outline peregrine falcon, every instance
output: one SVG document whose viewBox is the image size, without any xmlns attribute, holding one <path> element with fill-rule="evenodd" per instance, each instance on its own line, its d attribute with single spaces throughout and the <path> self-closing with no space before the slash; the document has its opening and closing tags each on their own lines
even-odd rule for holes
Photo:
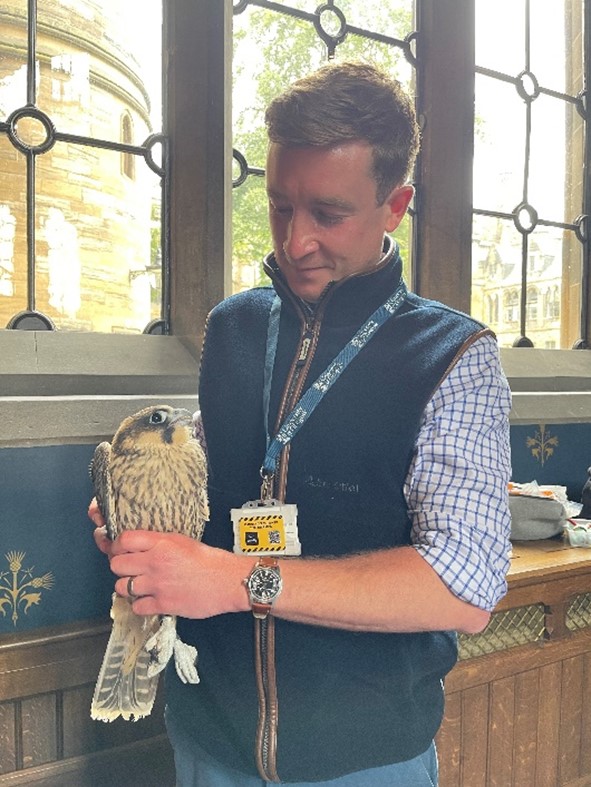
<svg viewBox="0 0 591 787">
<path fill-rule="evenodd" d="M 206 459 L 200 444 L 193 436 L 191 412 L 184 409 L 174 409 L 166 404 L 145 408 L 123 420 L 111 442 L 101 442 L 95 450 L 90 469 L 96 498 L 109 538 L 114 539 L 125 529 L 142 529 L 181 533 L 200 540 L 208 516 Z M 151 714 L 160 674 L 174 653 L 176 671 L 184 682 L 197 683 L 196 649 L 179 641 L 176 632 L 176 617 L 167 615 L 139 616 L 133 613 L 130 599 L 114 595 L 111 611 L 112 629 L 95 689 L 91 707 L 91 718 L 110 722 L 118 717 L 135 720 Z"/>
</svg>

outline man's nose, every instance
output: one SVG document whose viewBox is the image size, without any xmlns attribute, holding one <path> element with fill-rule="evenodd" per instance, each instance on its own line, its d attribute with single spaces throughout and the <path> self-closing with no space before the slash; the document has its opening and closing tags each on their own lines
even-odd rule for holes
<svg viewBox="0 0 591 787">
<path fill-rule="evenodd" d="M 318 250 L 318 245 L 315 223 L 311 217 L 307 217 L 301 214 L 294 212 L 291 217 L 287 230 L 287 236 L 284 246 L 284 250 L 290 259 L 297 260 Z"/>
</svg>

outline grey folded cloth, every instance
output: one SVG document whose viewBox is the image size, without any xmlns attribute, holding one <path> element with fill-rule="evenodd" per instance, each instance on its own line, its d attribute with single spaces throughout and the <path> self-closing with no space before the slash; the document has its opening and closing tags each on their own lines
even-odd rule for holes
<svg viewBox="0 0 591 787">
<path fill-rule="evenodd" d="M 523 495 L 509 495 L 509 506 L 512 520 L 511 529 L 511 540 L 536 540 L 550 538 L 562 532 L 567 518 L 566 510 L 561 502 L 548 498 Z"/>
</svg>

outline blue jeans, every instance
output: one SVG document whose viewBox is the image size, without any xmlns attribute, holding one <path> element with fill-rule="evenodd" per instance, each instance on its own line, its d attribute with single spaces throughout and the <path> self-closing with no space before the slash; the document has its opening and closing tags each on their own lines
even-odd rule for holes
<svg viewBox="0 0 591 787">
<path fill-rule="evenodd" d="M 166 719 L 168 735 L 174 750 L 177 787 L 262 787 L 268 783 L 256 777 L 248 776 L 219 764 L 191 740 L 187 739 L 167 713 Z M 428 750 L 412 760 L 349 774 L 329 781 L 293 784 L 292 787 L 380 787 L 435 787 L 438 783 L 438 769 L 435 745 L 433 742 Z"/>
</svg>

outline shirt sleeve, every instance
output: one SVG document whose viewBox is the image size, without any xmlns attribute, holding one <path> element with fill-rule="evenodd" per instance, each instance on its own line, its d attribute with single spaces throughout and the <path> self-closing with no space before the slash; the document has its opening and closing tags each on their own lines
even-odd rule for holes
<svg viewBox="0 0 591 787">
<path fill-rule="evenodd" d="M 511 476 L 511 463 L 509 433 L 510 389 L 501 367 L 497 343 L 493 336 L 485 335 L 471 345 L 446 377 L 426 407 L 404 489 L 412 524 L 411 537 L 413 545 L 458 598 L 490 612 L 507 591 L 506 577 L 510 553 L 510 516 L 508 504 L 508 482 Z"/>
</svg>

